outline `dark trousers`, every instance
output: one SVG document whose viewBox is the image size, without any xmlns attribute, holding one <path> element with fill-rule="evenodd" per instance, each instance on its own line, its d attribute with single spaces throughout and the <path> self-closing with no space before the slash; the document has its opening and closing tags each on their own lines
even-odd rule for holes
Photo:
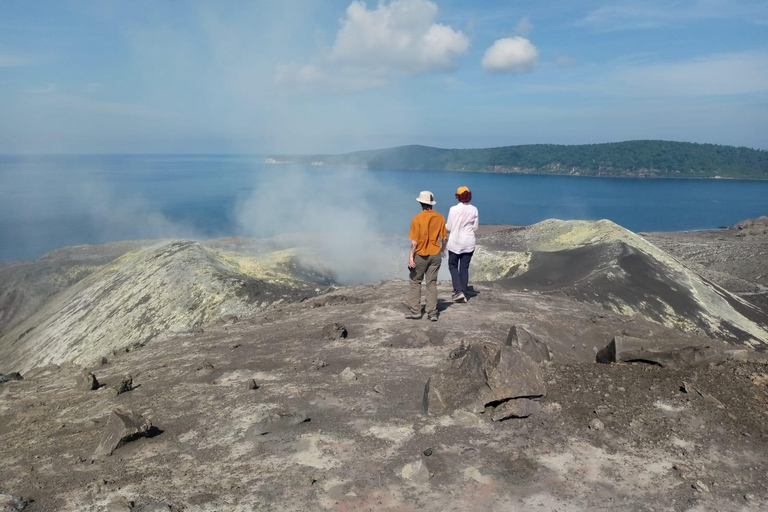
<svg viewBox="0 0 768 512">
<path fill-rule="evenodd" d="M 448 265 L 452 280 L 454 294 L 461 292 L 466 294 L 468 291 L 468 270 L 474 251 L 467 253 L 463 253 L 459 254 L 449 251 L 449 261 Z"/>
</svg>

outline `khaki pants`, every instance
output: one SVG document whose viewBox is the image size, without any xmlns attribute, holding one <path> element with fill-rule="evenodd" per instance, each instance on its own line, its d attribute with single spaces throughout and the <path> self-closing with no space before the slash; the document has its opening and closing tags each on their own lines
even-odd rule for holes
<svg viewBox="0 0 768 512">
<path fill-rule="evenodd" d="M 411 314 L 416 315 L 421 314 L 421 283 L 426 275 L 426 310 L 429 315 L 437 314 L 437 284 L 438 272 L 443 258 L 439 254 L 427 256 L 414 255 L 415 268 L 410 270 L 410 293 L 408 299 L 408 305 Z"/>
</svg>

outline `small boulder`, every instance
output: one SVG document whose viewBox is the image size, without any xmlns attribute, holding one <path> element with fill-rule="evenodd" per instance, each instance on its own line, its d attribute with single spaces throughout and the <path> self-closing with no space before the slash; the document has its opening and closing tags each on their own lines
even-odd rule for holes
<svg viewBox="0 0 768 512">
<path fill-rule="evenodd" d="M 596 362 L 601 363 L 636 362 L 648 363 L 670 368 L 697 368 L 721 364 L 727 359 L 724 351 L 706 346 L 688 346 L 682 347 L 663 342 L 652 341 L 621 335 L 614 337 L 610 343 L 596 354 Z"/>
<path fill-rule="evenodd" d="M 505 401 L 490 410 L 491 418 L 494 421 L 501 421 L 512 418 L 526 418 L 541 411 L 541 405 L 539 401 L 526 398 L 517 398 Z"/>
<path fill-rule="evenodd" d="M 518 348 L 534 360 L 539 363 L 552 360 L 552 353 L 548 346 L 530 333 L 526 328 L 513 325 L 508 334 L 505 344 L 508 346 L 513 346 Z"/>
<path fill-rule="evenodd" d="M 488 406 L 497 406 L 506 401 L 518 398 L 539 398 L 546 395 L 546 385 L 538 364 L 517 348 L 479 341 L 465 346 L 463 342 L 459 348 L 451 352 L 448 360 L 438 366 L 429 379 L 425 387 L 422 406 L 425 413 L 442 414 L 463 408 L 475 413 L 483 413 Z"/>
<path fill-rule="evenodd" d="M 339 375 L 340 378 L 345 381 L 350 382 L 356 380 L 357 380 L 357 375 L 352 371 L 350 367 L 346 367 Z"/>
<path fill-rule="evenodd" d="M 333 341 L 341 339 L 344 339 L 348 337 L 348 332 L 346 328 L 343 324 L 339 323 L 334 323 L 325 326 L 322 331 L 322 335 L 324 339 Z"/>
<path fill-rule="evenodd" d="M 120 381 L 115 388 L 115 396 L 128 392 L 133 391 L 133 381 L 131 375 L 125 375 Z"/>
<path fill-rule="evenodd" d="M 592 430 L 599 431 L 604 430 L 605 426 L 603 422 L 600 420 L 596 418 L 595 418 L 590 421 L 589 425 L 589 429 Z"/>
<path fill-rule="evenodd" d="M 23 380 L 23 379 L 22 375 L 18 372 L 11 372 L 13 373 L 5 374 L 0 374 L 0 383 L 12 381 L 18 381 Z"/>
<path fill-rule="evenodd" d="M 103 457 L 110 456 L 117 449 L 127 443 L 143 437 L 151 437 L 159 431 L 152 425 L 151 421 L 139 414 L 127 409 L 121 408 L 114 408 L 109 418 L 103 435 L 94 455 L 97 457 Z"/>
<path fill-rule="evenodd" d="M 427 483 L 431 477 L 430 473 L 427 466 L 423 460 L 420 459 L 415 461 L 403 464 L 395 468 L 394 473 L 403 480 L 420 484 Z"/>
<path fill-rule="evenodd" d="M 96 390 L 100 388 L 100 384 L 97 379 L 95 375 L 90 372 L 86 371 L 81 373 L 79 379 L 79 386 L 82 390 L 89 391 Z"/>
<path fill-rule="evenodd" d="M 261 436 L 273 432 L 286 429 L 311 420 L 303 411 L 272 411 L 261 416 L 259 420 L 246 431 L 247 435 Z"/>
</svg>

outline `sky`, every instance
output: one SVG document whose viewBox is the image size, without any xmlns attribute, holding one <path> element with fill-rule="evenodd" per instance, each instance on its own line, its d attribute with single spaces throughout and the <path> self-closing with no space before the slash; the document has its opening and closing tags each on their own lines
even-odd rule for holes
<svg viewBox="0 0 768 512">
<path fill-rule="evenodd" d="M 724 144 L 768 149 L 768 3 L 764 0 L 571 0 L 551 1 L 365 0 L 195 1 L 148 0 L 0 0 L 0 153 L 334 153 L 411 144 L 458 148 L 540 143 L 573 144 L 655 139 Z"/>
</svg>

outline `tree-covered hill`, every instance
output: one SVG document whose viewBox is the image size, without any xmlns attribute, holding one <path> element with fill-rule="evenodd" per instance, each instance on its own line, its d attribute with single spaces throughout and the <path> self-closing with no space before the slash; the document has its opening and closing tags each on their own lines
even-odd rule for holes
<svg viewBox="0 0 768 512">
<path fill-rule="evenodd" d="M 275 161 L 365 167 L 371 169 L 396 169 L 466 171 L 539 174 L 565 174 L 593 176 L 661 177 L 686 177 L 697 178 L 720 177 L 768 179 L 768 151 L 740 147 L 665 141 L 646 140 L 612 143 L 581 145 L 558 145 L 544 144 L 511 146 L 482 149 L 443 149 L 417 145 L 333 155 L 275 156 Z"/>
</svg>

